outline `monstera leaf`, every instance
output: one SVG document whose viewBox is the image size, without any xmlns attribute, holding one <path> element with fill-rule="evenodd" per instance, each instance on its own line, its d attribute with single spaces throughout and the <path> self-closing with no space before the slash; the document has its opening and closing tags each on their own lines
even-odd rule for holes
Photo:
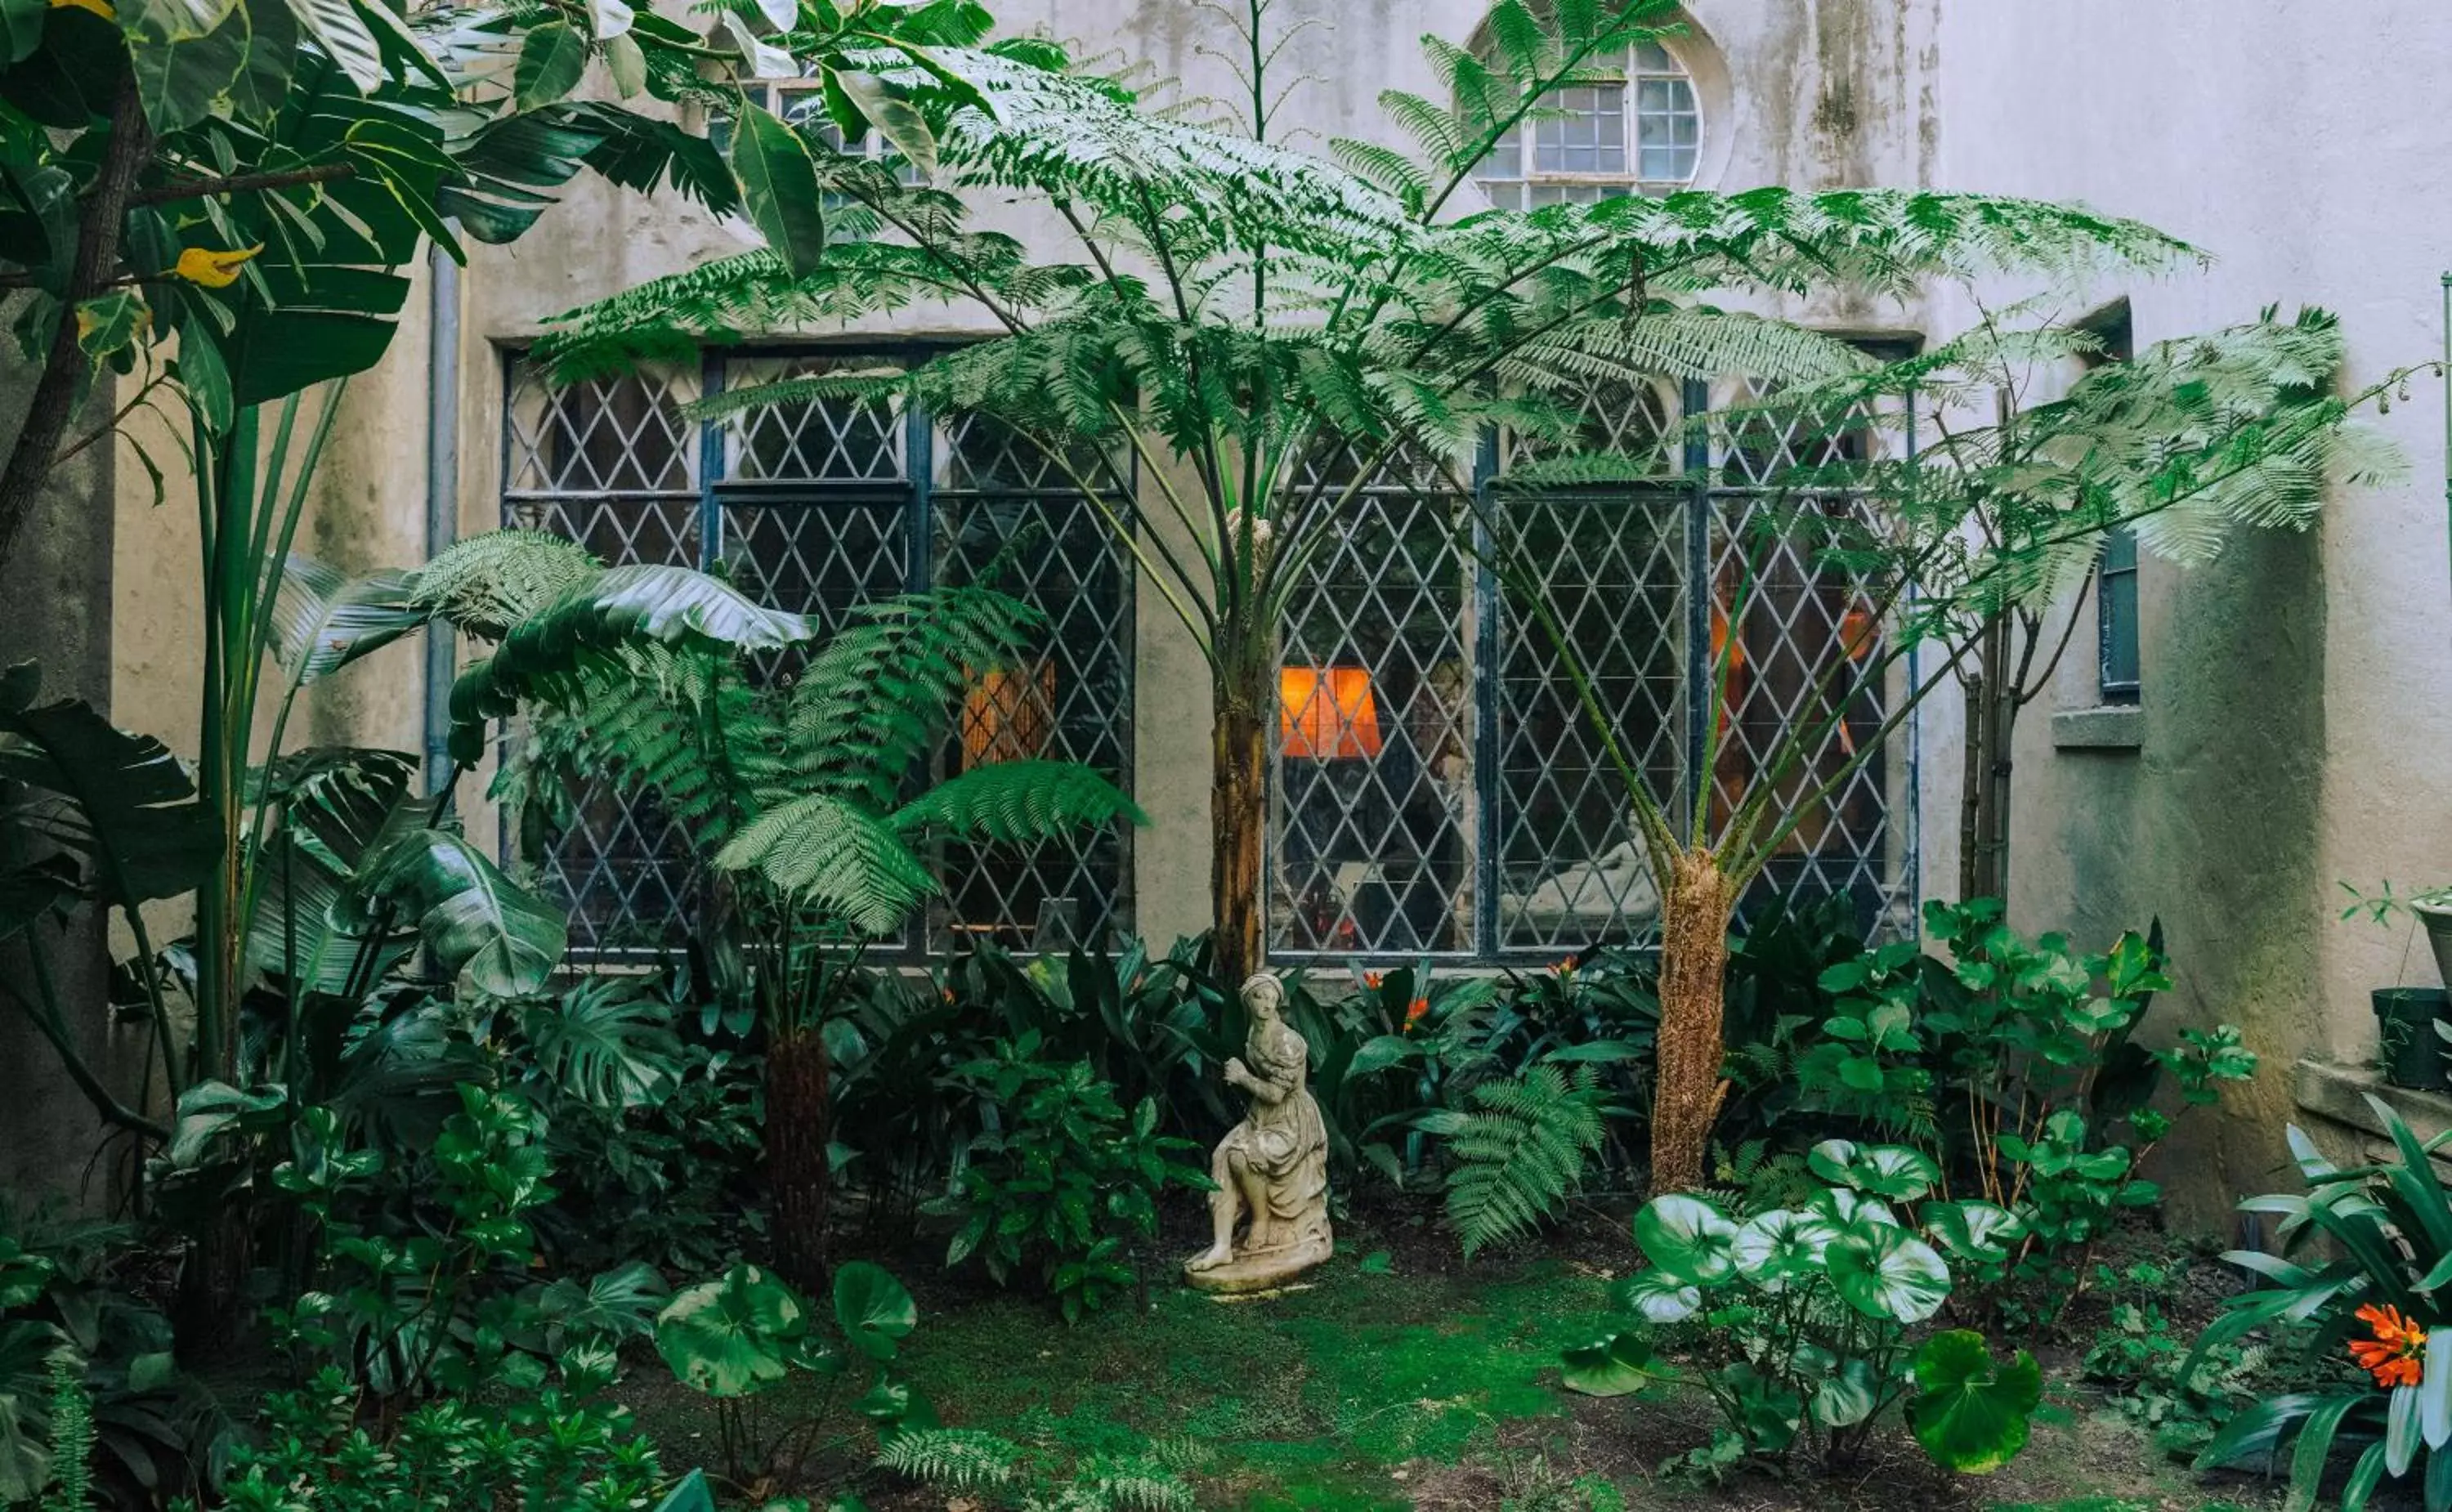
<svg viewBox="0 0 2452 1512">
<path fill-rule="evenodd" d="M 2041 1372 L 2032 1355 L 2022 1349 L 2006 1365 L 1994 1360 L 1980 1333 L 1962 1329 L 1937 1333 L 1919 1349 L 1912 1364 L 1917 1391 L 1908 1408 L 1914 1434 L 1936 1464 L 1960 1473 L 1984 1474 L 2000 1468 L 2020 1452 L 2027 1442 L 2031 1415 L 2041 1400 Z"/>
<path fill-rule="evenodd" d="M 1632 1226 L 1635 1243 L 1655 1267 L 1676 1281 L 1704 1287 L 1726 1281 L 1736 1269 L 1735 1247 L 1738 1227 L 1710 1203 L 1689 1195 L 1675 1194 L 1651 1200 L 1635 1216 Z"/>
<path fill-rule="evenodd" d="M 559 1003 L 537 1006 L 524 1015 L 524 1027 L 536 1053 L 539 1069 L 566 1093 L 599 1109 L 617 1110 L 649 1106 L 670 1093 L 680 1072 L 680 1045 L 671 1029 L 669 1008 L 643 992 L 636 981 L 595 977 L 573 988 Z"/>
<path fill-rule="evenodd" d="M 1563 1352 L 1562 1383 L 1566 1388 L 1586 1395 L 1606 1398 L 1631 1394 L 1671 1373 L 1656 1363 L 1652 1345 L 1638 1333 L 1620 1332 Z"/>
<path fill-rule="evenodd" d="M 1818 1145 L 1808 1154 L 1808 1167 L 1824 1180 L 1875 1197 L 1911 1201 L 1928 1191 L 1939 1179 L 1940 1171 L 1934 1162 L 1917 1150 L 1898 1146 L 1865 1146 L 1842 1139 L 1829 1139 Z"/>
<path fill-rule="evenodd" d="M 703 1393 L 722 1399 L 750 1396 L 782 1380 L 807 1334 L 807 1309 L 797 1292 L 754 1265 L 737 1265 L 721 1280 L 685 1288 L 659 1316 L 655 1332 L 658 1349 L 681 1382 Z"/>
</svg>

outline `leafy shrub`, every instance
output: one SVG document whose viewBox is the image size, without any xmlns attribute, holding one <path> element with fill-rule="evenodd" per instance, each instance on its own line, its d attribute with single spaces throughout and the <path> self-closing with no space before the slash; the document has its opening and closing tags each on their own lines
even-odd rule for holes
<svg viewBox="0 0 2452 1512">
<path fill-rule="evenodd" d="M 741 1484 L 792 1471 L 794 1449 L 804 1455 L 824 1420 L 786 1421 L 760 1411 L 760 1399 L 795 1374 L 840 1382 L 865 1370 L 870 1384 L 853 1406 L 888 1441 L 906 1426 L 933 1422 L 924 1403 L 891 1369 L 900 1345 L 917 1326 L 917 1306 L 900 1281 L 874 1264 L 855 1262 L 836 1270 L 831 1299 L 834 1334 L 821 1333 L 809 1303 L 781 1280 L 754 1266 L 737 1265 L 722 1277 L 685 1288 L 661 1312 L 654 1326 L 657 1348 L 678 1380 L 716 1403 L 720 1448 L 729 1480 Z M 831 1408 L 834 1396 L 822 1397 L 820 1414 Z"/>
<path fill-rule="evenodd" d="M 1141 1284 L 1139 1246 L 1157 1235 L 1157 1200 L 1167 1186 L 1208 1190 L 1207 1174 L 1177 1161 L 1197 1149 L 1191 1141 L 1158 1133 L 1156 1097 L 1146 1096 L 1128 1113 L 1086 1061 L 1054 1066 L 1038 1059 L 1041 1047 L 1034 1031 L 999 1045 L 995 1055 L 961 1068 L 957 1077 L 995 1112 L 995 1131 L 981 1135 L 972 1147 L 970 1163 L 956 1175 L 954 1189 L 931 1208 L 961 1221 L 947 1251 L 949 1267 L 976 1255 L 1000 1286 L 1018 1271 L 1030 1270 L 1070 1321 Z"/>
<path fill-rule="evenodd" d="M 1700 1391 L 1723 1418 L 1702 1465 L 1714 1474 L 1748 1459 L 1781 1459 L 1802 1446 L 1823 1461 L 1854 1455 L 1886 1410 L 1913 1394 L 1908 1415 L 1918 1439 L 1938 1464 L 1976 1474 L 1995 1468 L 2019 1451 L 2041 1390 L 2038 1366 L 2023 1350 L 2006 1365 L 1992 1359 L 1980 1334 L 1953 1329 L 1911 1350 L 1908 1330 L 1934 1317 L 1949 1298 L 1953 1278 L 1943 1248 L 1961 1258 L 1993 1252 L 2007 1215 L 1981 1202 L 1928 1202 L 1912 1227 L 1892 1209 L 1930 1191 L 1940 1172 L 1928 1157 L 1913 1149 L 1832 1140 L 1813 1149 L 1810 1168 L 1825 1184 L 1805 1206 L 1738 1218 L 1707 1197 L 1680 1194 L 1652 1199 L 1634 1217 L 1634 1237 L 1650 1266 L 1625 1285 L 1624 1300 L 1648 1326 L 1617 1332 L 1566 1353 L 1565 1385 L 1592 1396 L 1621 1396 L 1657 1385 Z M 1688 1369 L 1660 1360 L 1652 1328 L 1701 1321 L 1724 1352 L 1716 1362 Z"/>
<path fill-rule="evenodd" d="M 2432 1142 L 2422 1141 L 2390 1107 L 2369 1098 L 2395 1148 L 2393 1159 L 2343 1168 L 2324 1158 L 2302 1130 L 2290 1127 L 2286 1136 L 2308 1190 L 2250 1198 L 2242 1210 L 2279 1217 L 2283 1257 L 2240 1250 L 2223 1257 L 2263 1278 L 2266 1285 L 2229 1299 L 2222 1315 L 2201 1334 L 2180 1376 L 2188 1381 L 2225 1346 L 2281 1326 L 2303 1325 L 2305 1365 L 2337 1373 L 2345 1357 L 2364 1375 L 2253 1400 L 2230 1417 L 2199 1454 L 2196 1464 L 2269 1470 L 2288 1449 L 2291 1508 L 2310 1507 L 2337 1447 L 2357 1451 L 2340 1497 L 2343 1512 L 2359 1512 L 2383 1480 L 2421 1477 L 2430 1508 L 2452 1499 L 2452 1314 L 2434 1296 L 2452 1275 L 2452 1197 L 2435 1172 Z"/>
<path fill-rule="evenodd" d="M 398 1163 L 348 1142 L 340 1116 L 329 1109 L 306 1109 L 292 1128 L 293 1157 L 273 1171 L 274 1185 L 293 1196 L 321 1241 L 311 1287 L 267 1315 L 274 1331 L 304 1368 L 324 1367 L 379 1398 L 470 1391 L 497 1382 L 518 1390 L 535 1387 L 555 1353 L 583 1343 L 615 1344 L 646 1331 L 645 1319 L 664 1298 L 661 1276 L 635 1261 L 583 1284 L 567 1277 L 545 1286 L 533 1278 L 540 1258 L 531 1217 L 552 1199 L 551 1168 L 534 1108 L 520 1094 L 462 1086 L 460 1112 L 444 1122 L 424 1160 Z"/>
<path fill-rule="evenodd" d="M 1446 1217 L 1469 1258 L 1477 1248 L 1529 1232 L 1581 1184 L 1587 1160 L 1604 1142 L 1602 1093 L 1592 1067 L 1541 1063 L 1516 1077 L 1481 1083 L 1471 1090 L 1472 1112 L 1446 1114 L 1429 1127 L 1449 1136 Z"/>
<path fill-rule="evenodd" d="M 633 1512 L 649 1506 L 663 1479 L 655 1447 L 634 1430 L 627 1411 L 604 1398 L 615 1369 L 611 1351 L 590 1348 L 564 1358 L 539 1389 L 478 1405 L 462 1398 L 443 1398 L 413 1408 L 387 1428 L 365 1419 L 363 1392 L 331 1367 L 320 1372 L 305 1389 L 267 1398 L 260 1444 L 236 1447 L 221 1493 L 227 1512 L 394 1512 L 408 1507 L 554 1509 L 558 1512 Z"/>
<path fill-rule="evenodd" d="M 210 1395 L 176 1367 L 169 1322 L 122 1278 L 129 1263 L 138 1259 L 129 1231 L 119 1225 L 21 1217 L 0 1207 L 0 1505 L 34 1502 L 56 1476 L 66 1496 L 69 1469 L 55 1453 L 72 1426 L 57 1420 L 58 1405 L 71 1399 L 84 1416 L 92 1452 L 75 1456 L 96 1490 L 116 1502 L 142 1503 L 192 1483 L 227 1426 Z"/>
</svg>

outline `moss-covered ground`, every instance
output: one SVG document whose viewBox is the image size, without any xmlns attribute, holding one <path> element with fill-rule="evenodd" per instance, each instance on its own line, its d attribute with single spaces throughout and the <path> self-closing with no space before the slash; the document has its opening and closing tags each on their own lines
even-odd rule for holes
<svg viewBox="0 0 2452 1512">
<path fill-rule="evenodd" d="M 1286 1512 L 1295 1509 L 1553 1512 L 1581 1508 L 2055 1508 L 2059 1512 L 2185 1512 L 2222 1502 L 2257 1506 L 2272 1500 L 2262 1483 L 2230 1479 L 2209 1485 L 2153 1450 L 2138 1428 L 2057 1378 L 2027 1454 L 1989 1479 L 1948 1478 L 1932 1469 L 1900 1429 L 1845 1472 L 1789 1480 L 1752 1472 L 1715 1487 L 1662 1473 L 1665 1463 L 1709 1440 L 1710 1419 L 1691 1400 L 1594 1402 L 1557 1387 L 1558 1350 L 1608 1327 L 1609 1264 L 1554 1252 L 1460 1266 L 1425 1244 L 1378 1250 L 1366 1235 L 1299 1290 L 1227 1304 L 1167 1284 L 1154 1287 L 1146 1313 L 1126 1304 L 1068 1326 L 1044 1303 L 1021 1294 L 924 1293 L 921 1325 L 906 1347 L 906 1371 L 949 1425 L 982 1428 L 1040 1449 L 1050 1463 L 1157 1452 L 1188 1472 L 1204 1507 Z M 960 1502 L 836 1461 L 874 1509 L 941 1509 Z M 709 1438 L 682 1401 L 642 1402 L 646 1424 L 671 1452 L 689 1453 L 676 1437 Z"/>
</svg>

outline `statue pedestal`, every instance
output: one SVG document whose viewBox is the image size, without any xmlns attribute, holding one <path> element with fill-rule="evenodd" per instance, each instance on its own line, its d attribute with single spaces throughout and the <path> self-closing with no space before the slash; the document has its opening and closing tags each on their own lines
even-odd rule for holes
<svg viewBox="0 0 2452 1512">
<path fill-rule="evenodd" d="M 1335 1251 L 1333 1242 L 1325 1240 L 1272 1251 L 1239 1254 L 1222 1265 L 1199 1269 L 1185 1267 L 1185 1283 L 1195 1289 L 1214 1294 L 1234 1295 L 1268 1290 L 1285 1286 L 1329 1260 Z"/>
</svg>

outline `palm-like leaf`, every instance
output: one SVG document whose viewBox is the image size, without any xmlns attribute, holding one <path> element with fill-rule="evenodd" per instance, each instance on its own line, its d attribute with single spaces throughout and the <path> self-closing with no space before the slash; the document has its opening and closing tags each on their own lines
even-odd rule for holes
<svg viewBox="0 0 2452 1512">
<path fill-rule="evenodd" d="M 488 641 L 501 641 L 513 626 L 538 614 L 603 570 L 601 563 L 578 542 L 536 531 L 502 530 L 468 538 L 447 547 L 413 576 L 416 601 L 465 633 Z"/>
<path fill-rule="evenodd" d="M 833 913 L 873 935 L 891 932 L 920 900 L 939 890 L 937 881 L 890 823 L 852 801 L 821 793 L 792 797 L 756 817 L 715 855 L 715 866 L 723 871 L 752 873 L 796 902 Z"/>
</svg>

